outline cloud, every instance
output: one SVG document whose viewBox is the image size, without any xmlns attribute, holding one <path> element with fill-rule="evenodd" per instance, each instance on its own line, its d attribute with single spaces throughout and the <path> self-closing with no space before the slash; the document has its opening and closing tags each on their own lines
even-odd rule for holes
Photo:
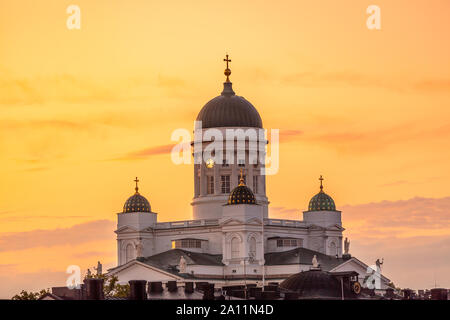
<svg viewBox="0 0 450 320">
<path fill-rule="evenodd" d="M 334 149 L 342 153 L 350 154 L 375 153 L 395 145 L 402 144 L 413 141 L 417 143 L 420 141 L 428 141 L 437 138 L 450 137 L 450 124 L 441 125 L 435 124 L 429 127 L 424 127 L 424 123 L 419 123 L 411 122 L 385 128 L 369 129 L 368 130 L 360 129 L 347 130 L 343 131 L 331 130 L 327 132 L 305 132 L 298 130 L 283 130 L 280 135 L 280 141 L 285 142 L 291 142 L 296 141 L 308 143 Z"/>
<path fill-rule="evenodd" d="M 383 272 L 386 276 L 402 287 L 421 288 L 428 288 L 433 287 L 435 278 L 439 286 L 450 287 L 450 197 L 438 198 L 430 198 L 417 197 L 406 200 L 385 201 L 355 205 L 345 205 L 338 208 L 342 213 L 343 226 L 346 228 L 344 236 L 349 237 L 351 242 L 350 253 L 354 256 L 369 264 L 373 264 L 377 258 L 384 257 L 385 261 Z M 271 218 L 284 219 L 299 219 L 300 210 L 294 208 L 278 207 L 270 207 Z"/>
<path fill-rule="evenodd" d="M 342 218 L 344 226 L 348 226 L 353 236 L 377 239 L 390 238 L 407 238 L 421 236 L 427 237 L 440 236 L 450 236 L 450 197 L 438 198 L 430 198 L 416 197 L 408 200 L 389 201 L 385 201 L 355 205 L 345 205 L 337 208 L 342 211 Z M 270 207 L 271 216 L 276 218 L 291 219 L 299 219 L 300 210 L 296 208 L 281 207 Z"/>
<path fill-rule="evenodd" d="M 280 143 L 284 143 L 297 140 L 302 136 L 303 136 L 304 132 L 300 130 L 296 129 L 281 129 L 279 139 Z"/>
<path fill-rule="evenodd" d="M 426 80 L 420 81 L 415 84 L 415 87 L 417 90 L 431 92 L 440 92 L 449 93 L 450 91 L 450 79 L 430 79 Z"/>
<path fill-rule="evenodd" d="M 308 71 L 296 73 L 288 74 L 281 77 L 280 82 L 286 85 L 298 85 L 306 87 L 346 86 L 349 87 L 375 87 L 397 91 L 418 91 L 432 93 L 442 92 L 448 94 L 450 91 L 450 79 L 441 78 L 427 79 L 410 79 L 406 76 L 399 79 L 383 76 L 371 74 L 365 74 L 351 71 L 318 72 L 314 71 Z"/>
<path fill-rule="evenodd" d="M 275 217 L 281 219 L 296 219 L 298 220 L 300 218 L 301 210 L 296 208 L 289 208 L 281 206 L 277 207 L 270 206 L 269 208 L 271 217 Z"/>
<path fill-rule="evenodd" d="M 50 247 L 64 245 L 71 245 L 106 239 L 114 240 L 111 232 L 115 227 L 115 222 L 108 220 L 96 220 L 80 224 L 67 228 L 62 228 L 47 230 L 35 230 L 24 232 L 16 232 L 4 233 L 0 235 L 0 252 L 12 251 L 40 247 Z"/>
<path fill-rule="evenodd" d="M 416 236 L 450 236 L 450 197 L 436 199 L 416 197 L 408 200 L 388 201 L 358 205 L 349 205 L 341 207 L 344 221 L 355 226 L 351 232 L 356 235 L 360 236 L 378 238 L 394 237 L 399 238 L 406 238 Z"/>
<path fill-rule="evenodd" d="M 306 86 L 328 86 L 337 84 L 351 86 L 368 86 L 385 87 L 386 83 L 374 75 L 363 74 L 350 71 L 326 72 L 322 73 L 310 71 L 312 72 L 302 72 L 286 75 L 281 78 L 281 82 L 284 84 L 292 84 Z"/>
<path fill-rule="evenodd" d="M 369 264 L 373 264 L 377 258 L 384 258 L 384 262 L 382 271 L 384 275 L 391 279 L 397 286 L 418 289 L 428 289 L 434 287 L 435 281 L 437 285 L 446 288 L 450 287 L 450 254 L 450 237 L 431 236 L 433 237 L 414 237 L 403 239 L 392 237 L 387 237 L 383 239 L 373 239 L 362 237 L 350 237 L 350 253 L 359 259 Z"/>
<path fill-rule="evenodd" d="M 86 251 L 88 252 L 84 252 L 76 253 L 72 255 L 74 258 L 81 259 L 89 258 L 93 257 L 96 258 L 108 256 L 114 256 L 115 251 L 112 252 L 108 251 Z"/>
<path fill-rule="evenodd" d="M 157 90 L 163 90 L 169 97 L 181 99 L 188 97 L 195 97 L 195 90 L 189 87 L 184 79 L 178 77 L 163 75 L 159 75 L 156 79 L 147 75 L 139 76 L 125 77 L 105 80 L 100 78 L 96 79 L 69 74 L 56 74 L 48 76 L 22 77 L 15 76 L 8 72 L 0 70 L 0 106 L 16 106 L 41 105 L 50 102 L 58 102 L 82 104 L 91 103 L 105 103 L 122 102 L 146 100 Z"/>
<path fill-rule="evenodd" d="M 118 158 L 112 159 L 115 160 L 125 161 L 132 160 L 142 160 L 150 157 L 153 156 L 172 153 L 173 148 L 178 144 L 168 144 L 166 145 L 162 145 L 143 149 L 135 151 L 128 153 L 125 155 Z M 185 144 L 185 146 L 190 150 L 191 147 L 189 143 Z"/>
<path fill-rule="evenodd" d="M 16 215 L 2 217 L 2 221 L 5 222 L 28 221 L 26 220 L 40 220 L 45 219 L 58 220 L 71 219 L 86 218 L 90 216 L 82 215 L 62 216 L 53 216 L 33 215 L 24 215 L 14 214 Z"/>
</svg>

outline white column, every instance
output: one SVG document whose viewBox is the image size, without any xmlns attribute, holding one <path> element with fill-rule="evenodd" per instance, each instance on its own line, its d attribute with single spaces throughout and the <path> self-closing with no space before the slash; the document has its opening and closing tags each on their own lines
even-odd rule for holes
<svg viewBox="0 0 450 320">
<path fill-rule="evenodd" d="M 221 194 L 221 184 L 219 168 L 219 164 L 215 164 L 214 167 L 214 194 L 217 195 Z"/>
<path fill-rule="evenodd" d="M 232 169 L 231 172 L 231 176 L 230 185 L 231 183 L 230 189 L 231 189 L 230 191 L 234 189 L 238 184 L 238 175 L 237 164 L 235 163 L 231 165 Z"/>
<path fill-rule="evenodd" d="M 205 196 L 207 193 L 207 181 L 205 169 L 205 167 L 203 161 L 200 165 L 200 196 Z"/>
<path fill-rule="evenodd" d="M 200 165 L 196 164 L 194 164 L 194 197 L 198 197 L 200 194 L 200 180 L 199 173 Z"/>
</svg>

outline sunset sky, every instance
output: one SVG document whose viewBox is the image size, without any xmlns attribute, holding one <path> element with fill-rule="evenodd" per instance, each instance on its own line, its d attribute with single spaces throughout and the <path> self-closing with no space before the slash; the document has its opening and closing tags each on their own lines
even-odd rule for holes
<svg viewBox="0 0 450 320">
<path fill-rule="evenodd" d="M 446 0 L 414 1 L 410 0 L 228 1 L 19 0 L 0 0 L 0 298 L 8 298 L 22 289 L 35 290 L 65 284 L 67 265 L 79 265 L 84 271 L 101 260 L 107 269 L 116 265 L 115 223 L 125 201 L 134 191 L 133 178 L 140 177 L 140 192 L 148 198 L 160 221 L 190 219 L 193 190 L 192 165 L 173 165 L 170 157 L 171 133 L 178 128 L 193 129 L 193 122 L 203 105 L 222 91 L 225 52 L 230 54 L 233 86 L 236 93 L 245 97 L 257 108 L 267 129 L 280 129 L 280 172 L 266 180 L 272 218 L 300 219 L 310 199 L 319 189 L 318 177 L 323 174 L 325 191 L 333 197 L 339 210 L 343 211 L 344 236 L 351 238 L 351 254 L 371 265 L 378 258 L 384 257 L 383 273 L 398 286 L 415 288 L 450 287 L 450 40 L 450 2 Z M 68 30 L 66 8 L 72 3 L 81 7 L 81 30 Z M 381 8 L 381 30 L 368 30 L 366 8 L 373 3 Z"/>
</svg>

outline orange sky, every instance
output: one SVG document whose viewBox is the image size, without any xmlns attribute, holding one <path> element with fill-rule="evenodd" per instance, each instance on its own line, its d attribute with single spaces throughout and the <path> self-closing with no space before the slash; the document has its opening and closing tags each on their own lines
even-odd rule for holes
<svg viewBox="0 0 450 320">
<path fill-rule="evenodd" d="M 352 241 L 352 253 L 371 262 L 378 258 L 369 248 L 377 247 L 376 253 L 386 257 L 385 273 L 401 286 L 430 287 L 436 277 L 442 286 L 450 287 L 450 256 L 435 270 L 427 273 L 393 253 L 392 243 L 406 241 L 409 249 L 429 243 L 432 253 L 437 243 L 450 244 L 450 216 L 448 204 L 450 115 L 450 44 L 448 40 L 450 3 L 444 0 L 418 1 L 232 1 L 86 1 L 21 0 L 0 2 L 0 270 L 9 274 L 4 280 L 11 287 L 0 286 L 0 298 L 20 288 L 36 289 L 64 278 L 65 268 L 72 263 L 86 268 L 100 259 L 110 266 L 115 265 L 114 221 L 126 198 L 133 193 L 133 178 L 139 175 L 141 191 L 149 200 L 160 221 L 190 219 L 193 189 L 192 166 L 172 164 L 169 154 L 157 152 L 169 144 L 172 131 L 178 128 L 192 129 L 194 119 L 203 105 L 221 91 L 224 66 L 222 60 L 226 50 L 231 56 L 232 79 L 236 93 L 250 100 L 260 112 L 265 128 L 281 129 L 280 172 L 268 178 L 267 189 L 273 218 L 298 218 L 313 194 L 318 191 L 318 175 L 325 175 L 325 188 L 343 212 L 343 222 Z M 70 242 L 56 245 L 66 231 L 88 230 L 91 223 L 101 229 L 99 239 L 78 240 L 75 233 Z M 381 7 L 382 30 L 367 30 L 365 10 L 372 3 Z M 71 3 L 81 7 L 81 30 L 68 30 L 66 8 Z M 399 203 L 409 203 L 397 210 L 395 229 L 387 208 L 398 208 Z M 415 211 L 422 212 L 418 223 L 410 224 Z M 405 268 L 411 269 L 409 276 L 403 276 Z M 428 197 L 432 203 L 416 200 Z M 100 227 L 99 220 L 108 220 Z"/>
</svg>

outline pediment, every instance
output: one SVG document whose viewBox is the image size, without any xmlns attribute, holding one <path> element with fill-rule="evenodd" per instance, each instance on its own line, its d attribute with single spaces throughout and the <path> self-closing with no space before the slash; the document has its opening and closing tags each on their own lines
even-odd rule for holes
<svg viewBox="0 0 450 320">
<path fill-rule="evenodd" d="M 340 231 L 344 231 L 345 229 L 341 226 L 337 224 L 333 224 L 335 225 L 331 225 L 327 227 L 327 230 Z"/>
<path fill-rule="evenodd" d="M 244 225 L 242 224 L 249 225 L 256 225 L 260 226 L 261 224 L 261 220 L 257 218 L 251 218 L 245 221 L 239 219 L 233 218 L 229 218 L 229 219 L 222 221 L 221 224 L 222 226 L 229 225 Z"/>
<path fill-rule="evenodd" d="M 330 272 L 356 271 L 356 272 L 361 276 L 367 275 L 367 274 L 372 272 L 372 270 L 375 270 L 375 266 L 369 266 L 355 257 L 353 257 L 348 260 L 330 270 Z M 391 281 L 388 278 L 381 274 L 381 278 L 387 283 Z"/>
<path fill-rule="evenodd" d="M 123 226 L 119 228 L 115 231 L 114 232 L 118 234 L 119 233 L 134 233 L 139 231 L 139 230 L 131 226 L 125 225 L 127 226 Z"/>
<path fill-rule="evenodd" d="M 307 229 L 312 230 L 326 230 L 326 228 L 313 224 L 312 224 L 308 226 Z"/>
<path fill-rule="evenodd" d="M 154 266 L 143 263 L 136 260 L 133 260 L 123 265 L 113 269 L 109 270 L 108 275 L 117 275 L 120 282 L 127 282 L 130 280 L 136 280 L 137 278 L 149 281 L 160 281 L 181 280 L 182 278 L 176 275 Z"/>
<path fill-rule="evenodd" d="M 228 218 L 230 219 L 223 220 L 221 223 L 221 225 L 240 225 L 244 224 L 244 221 L 238 219 L 232 218 Z"/>
</svg>

